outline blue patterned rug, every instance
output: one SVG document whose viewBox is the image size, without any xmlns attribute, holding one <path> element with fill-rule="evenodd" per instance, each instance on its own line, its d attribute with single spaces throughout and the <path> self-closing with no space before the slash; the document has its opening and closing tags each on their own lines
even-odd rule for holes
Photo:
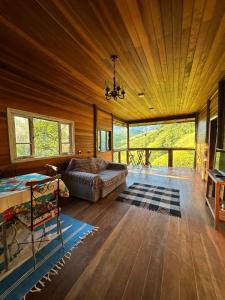
<svg viewBox="0 0 225 300">
<path fill-rule="evenodd" d="M 97 228 L 63 214 L 61 214 L 61 221 L 64 243 L 64 250 L 59 239 L 56 234 L 57 229 L 55 219 L 48 222 L 46 226 L 46 234 L 45 239 L 49 239 L 48 241 L 40 243 L 36 243 L 40 248 L 36 255 L 37 260 L 36 271 L 33 267 L 33 261 L 31 249 L 31 244 L 22 245 L 23 247 L 9 266 L 9 272 L 0 274 L 0 300 L 4 299 L 15 300 L 23 298 L 28 292 L 32 292 L 40 291 L 44 286 L 46 281 L 52 281 L 52 276 L 57 275 L 66 262 L 66 260 L 70 258 L 71 252 L 86 236 L 96 230 Z M 38 240 L 42 235 L 42 231 L 39 227 L 35 234 Z M 27 240 L 28 236 L 22 240 Z M 21 235 L 22 230 L 18 232 Z"/>
</svg>

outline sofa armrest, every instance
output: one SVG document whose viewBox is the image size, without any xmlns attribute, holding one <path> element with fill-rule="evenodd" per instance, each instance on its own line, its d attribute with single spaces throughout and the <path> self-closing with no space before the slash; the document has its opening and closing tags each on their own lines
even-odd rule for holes
<svg viewBox="0 0 225 300">
<path fill-rule="evenodd" d="M 107 169 L 116 170 L 127 170 L 127 165 L 122 163 L 109 163 L 107 167 Z"/>
<path fill-rule="evenodd" d="M 102 186 L 102 180 L 98 174 L 90 173 L 75 171 L 67 171 L 63 173 L 63 178 L 68 185 L 68 183 L 71 184 L 76 183 L 89 186 L 94 188 L 94 189 L 98 188 Z"/>
</svg>

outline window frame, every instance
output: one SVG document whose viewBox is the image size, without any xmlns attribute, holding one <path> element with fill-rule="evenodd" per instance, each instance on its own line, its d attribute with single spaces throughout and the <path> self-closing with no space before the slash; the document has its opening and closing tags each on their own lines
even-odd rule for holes
<svg viewBox="0 0 225 300">
<path fill-rule="evenodd" d="M 74 139 L 75 135 L 74 121 L 62 119 L 54 117 L 39 114 L 20 110 L 9 108 L 7 108 L 8 131 L 9 137 L 10 157 L 12 163 L 48 159 L 59 157 L 71 156 L 71 155 L 75 154 L 75 143 Z M 35 156 L 34 142 L 33 125 L 33 120 L 35 118 L 44 120 L 49 121 L 54 121 L 58 123 L 59 150 L 59 154 L 51 156 Z M 21 143 L 16 143 L 16 134 L 14 117 L 16 116 L 26 118 L 28 119 L 29 123 L 30 147 L 30 151 L 31 155 L 27 156 L 17 156 L 16 149 L 16 145 Z M 62 153 L 61 130 L 61 124 L 68 124 L 70 132 L 70 152 L 66 153 Z"/>
<path fill-rule="evenodd" d="M 128 124 L 124 122 L 118 120 L 114 118 L 113 123 L 113 138 L 112 142 L 113 146 L 113 149 L 120 150 L 122 149 L 125 150 L 127 149 L 128 131 Z M 118 133 L 115 128 L 117 126 L 119 128 L 124 128 L 125 130 L 125 136 L 126 136 L 125 140 L 126 142 L 125 147 L 120 147 L 122 146 L 116 147 L 115 142 L 115 138 L 118 134 Z M 119 143 L 119 145 L 121 141 L 120 139 Z M 120 135 L 121 137 L 121 134 Z"/>
<path fill-rule="evenodd" d="M 100 128 L 99 130 L 98 128 L 97 139 L 97 146 L 98 152 L 108 152 L 112 151 L 112 131 L 106 129 Z M 101 147 L 101 139 L 102 141 L 101 134 L 103 132 L 104 132 L 106 143 L 106 148 L 104 151 Z"/>
</svg>

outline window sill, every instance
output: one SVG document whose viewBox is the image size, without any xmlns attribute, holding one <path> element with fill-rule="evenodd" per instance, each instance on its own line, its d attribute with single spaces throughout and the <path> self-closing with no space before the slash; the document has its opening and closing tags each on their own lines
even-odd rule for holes
<svg viewBox="0 0 225 300">
<path fill-rule="evenodd" d="M 74 156 L 75 154 L 75 152 L 72 152 L 72 153 L 56 155 L 57 156 L 51 156 L 35 157 L 25 158 L 17 159 L 13 159 L 12 158 L 11 163 L 19 163 L 35 161 L 45 160 L 52 159 L 68 157 Z"/>
<path fill-rule="evenodd" d="M 97 152 L 102 153 L 108 152 L 112 152 L 112 150 L 103 150 L 105 151 L 101 150 L 103 151 L 98 150 Z"/>
</svg>

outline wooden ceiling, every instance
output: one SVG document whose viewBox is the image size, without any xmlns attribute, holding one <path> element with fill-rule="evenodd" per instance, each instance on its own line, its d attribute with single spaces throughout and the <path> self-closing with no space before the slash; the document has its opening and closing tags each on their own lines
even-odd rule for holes
<svg viewBox="0 0 225 300">
<path fill-rule="evenodd" d="M 9 81 L 14 81 L 15 87 L 19 85 L 25 89 L 28 95 L 33 90 L 45 89 L 46 93 L 52 91 L 72 101 L 77 99 L 96 104 L 106 110 L 125 120 L 131 120 L 192 113 L 200 110 L 205 104 L 208 98 L 216 89 L 218 80 L 224 76 L 225 64 L 225 0 L 89 0 L 0 0 L 0 60 L 2 68 L 0 74 L 0 88 L 7 90 Z M 127 92 L 125 100 L 107 102 L 104 97 L 104 80 L 112 80 L 112 63 L 109 56 L 114 53 L 118 54 L 120 59 L 117 65 L 118 78 L 123 81 Z M 145 92 L 145 98 L 138 98 L 138 92 Z"/>
</svg>

